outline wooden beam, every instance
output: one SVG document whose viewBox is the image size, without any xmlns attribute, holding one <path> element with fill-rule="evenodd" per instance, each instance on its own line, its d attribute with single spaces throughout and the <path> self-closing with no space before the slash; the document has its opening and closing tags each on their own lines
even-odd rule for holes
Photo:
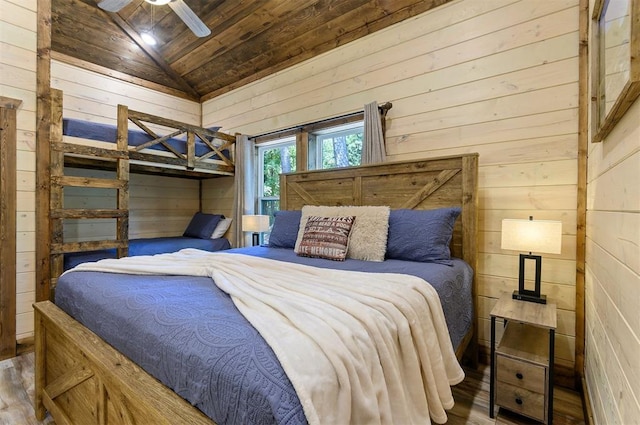
<svg viewBox="0 0 640 425">
<path fill-rule="evenodd" d="M 50 296 L 50 240 L 49 236 L 51 232 L 49 218 L 50 184 L 49 185 L 51 114 L 51 73 L 50 69 L 51 57 L 51 0 L 38 0 L 37 5 L 38 28 L 37 33 L 36 93 L 37 97 L 36 152 L 36 234 L 41 236 L 36 239 L 36 283 L 35 293 L 37 301 L 47 300 Z"/>
<path fill-rule="evenodd" d="M 16 356 L 16 210 L 17 206 L 16 177 L 17 116 L 16 109 L 23 102 L 19 100 L 0 97 L 0 265 L 0 327 L 0 360 Z"/>
<path fill-rule="evenodd" d="M 590 23 L 589 12 L 589 0 L 580 0 L 579 7 L 579 105 L 578 128 L 578 150 L 577 203 L 576 220 L 577 224 L 576 241 L 576 276 L 575 361 L 574 365 L 575 381 L 575 388 L 580 388 L 583 382 L 585 362 L 585 284 L 586 250 L 586 226 L 587 194 L 588 140 L 590 99 L 589 94 L 589 41 L 588 36 Z"/>
<path fill-rule="evenodd" d="M 49 383 L 45 389 L 46 393 L 52 400 L 94 376 L 93 372 L 81 366 L 75 366 L 74 368 L 67 371 L 63 374 L 59 376 L 50 383 Z"/>
<path fill-rule="evenodd" d="M 302 131 L 296 134 L 296 171 L 306 171 L 308 168 L 309 134 L 307 131 Z"/>
<path fill-rule="evenodd" d="M 117 248 L 117 258 L 128 256 L 128 245 L 129 219 L 128 215 L 129 209 L 129 180 L 130 174 L 129 159 L 122 158 L 117 160 L 116 173 L 117 181 L 122 185 L 117 191 L 117 209 L 128 214 L 125 216 L 116 217 L 116 232 L 117 240 L 125 244 Z M 123 105 L 118 105 L 117 116 L 117 146 L 119 150 L 127 150 L 128 144 L 128 128 L 129 110 L 127 106 Z"/>
<path fill-rule="evenodd" d="M 17 109 L 22 104 L 21 100 L 11 98 L 3 96 L 0 96 L 0 108 L 13 109 Z"/>
<path fill-rule="evenodd" d="M 211 172 L 196 170 L 175 169 L 156 166 L 149 164 L 144 164 L 130 163 L 130 172 L 140 174 L 157 175 L 161 175 L 201 180 L 221 177 L 233 175 L 233 168 L 228 169 L 228 174 L 219 174 Z M 71 167 L 96 170 L 116 171 L 116 161 L 96 161 L 95 159 L 67 156 L 65 158 L 65 165 Z M 223 171 L 221 170 L 212 170 L 215 171 Z"/>
<path fill-rule="evenodd" d="M 52 122 L 50 136 L 50 179 L 49 184 L 50 192 L 49 212 L 50 238 L 49 243 L 53 245 L 62 243 L 64 236 L 64 224 L 62 218 L 53 218 L 52 212 L 59 211 L 64 208 L 64 200 L 63 185 L 53 183 L 54 179 L 60 179 L 64 177 L 64 159 L 65 153 L 63 149 L 67 144 L 63 143 L 63 131 L 61 123 L 63 112 L 63 94 L 61 90 L 51 89 L 51 118 Z M 51 270 L 50 289 L 53 290 L 57 282 L 57 278 L 64 272 L 64 259 L 62 255 L 51 255 L 50 260 Z"/>
</svg>

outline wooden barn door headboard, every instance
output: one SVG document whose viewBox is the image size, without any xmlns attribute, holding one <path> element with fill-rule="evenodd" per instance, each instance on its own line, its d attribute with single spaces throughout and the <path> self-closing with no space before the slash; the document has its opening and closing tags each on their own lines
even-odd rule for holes
<svg viewBox="0 0 640 425">
<path fill-rule="evenodd" d="M 453 255 L 466 261 L 475 269 L 476 265 L 477 229 L 477 153 L 464 155 L 403 162 L 386 163 L 329 170 L 306 171 L 281 175 L 281 186 L 280 209 L 287 210 L 299 209 L 306 205 L 328 205 L 337 206 L 384 205 L 396 209 L 431 209 L 455 206 L 462 207 L 462 213 L 455 226 L 451 249 Z"/>
</svg>

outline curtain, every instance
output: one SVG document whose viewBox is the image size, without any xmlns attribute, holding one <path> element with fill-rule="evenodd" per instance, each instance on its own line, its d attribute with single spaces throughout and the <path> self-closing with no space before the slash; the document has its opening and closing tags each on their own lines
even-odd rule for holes
<svg viewBox="0 0 640 425">
<path fill-rule="evenodd" d="M 242 231 L 242 216 L 246 214 L 254 214 L 255 202 L 256 181 L 255 176 L 255 154 L 254 143 L 245 135 L 236 135 L 235 158 L 235 183 L 233 224 L 234 222 L 234 236 L 233 245 L 236 247 L 242 247 L 250 245 L 249 236 Z"/>
<path fill-rule="evenodd" d="M 373 102 L 365 105 L 364 110 L 364 131 L 361 164 L 371 164 L 384 162 L 386 158 L 386 154 L 385 149 L 381 118 L 377 102 Z"/>
</svg>

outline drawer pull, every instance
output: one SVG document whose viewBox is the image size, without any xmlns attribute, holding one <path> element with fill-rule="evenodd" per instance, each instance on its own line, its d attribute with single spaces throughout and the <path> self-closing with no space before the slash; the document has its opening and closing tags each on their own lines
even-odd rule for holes
<svg viewBox="0 0 640 425">
<path fill-rule="evenodd" d="M 520 398 L 516 398 L 515 400 L 516 404 L 521 405 L 523 404 L 523 400 Z"/>
<path fill-rule="evenodd" d="M 523 380 L 523 376 L 522 373 L 518 373 L 520 372 L 516 373 L 516 377 L 521 380 L 522 378 Z"/>
</svg>

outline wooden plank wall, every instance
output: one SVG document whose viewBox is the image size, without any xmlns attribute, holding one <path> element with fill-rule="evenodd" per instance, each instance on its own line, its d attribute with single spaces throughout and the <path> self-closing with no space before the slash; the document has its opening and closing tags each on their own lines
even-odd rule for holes
<svg viewBox="0 0 640 425">
<path fill-rule="evenodd" d="M 502 218 L 520 218 L 557 219 L 563 222 L 563 246 L 561 255 L 543 255 L 542 290 L 559 308 L 556 363 L 565 371 L 568 385 L 573 385 L 571 374 L 575 359 L 575 314 L 578 115 L 578 0 L 528 1 L 506 0 L 458 0 L 349 44 L 203 104 L 203 124 L 220 123 L 226 130 L 255 135 L 362 109 L 364 104 L 373 100 L 393 103 L 387 122 L 387 152 L 391 160 L 416 159 L 467 152 L 479 152 L 479 300 L 479 339 L 486 357 L 489 343 L 489 312 L 501 294 L 517 287 L 518 253 L 500 250 L 500 227 Z"/>
<path fill-rule="evenodd" d="M 586 326 L 585 333 L 585 379 L 594 417 L 596 423 L 637 423 L 640 416 L 640 369 L 639 365 L 640 339 L 640 315 L 638 311 L 640 302 L 640 199 L 640 99 L 636 101 L 624 117 L 601 143 L 590 144 L 588 158 L 585 293 Z M 590 3 L 590 16 L 594 6 L 593 0 Z"/>
<path fill-rule="evenodd" d="M 235 189 L 234 182 L 234 177 L 221 177 L 219 178 L 208 179 L 202 181 L 202 204 L 203 212 L 221 214 L 227 217 L 233 218 L 234 210 L 234 193 Z M 225 236 L 233 245 L 234 237 L 234 227 L 232 223 Z"/>
<path fill-rule="evenodd" d="M 199 184 L 197 180 L 172 177 L 132 174 L 130 178 L 129 199 L 130 212 L 129 227 L 129 235 L 130 239 L 182 235 L 194 213 L 199 210 Z M 64 220 L 64 242 L 86 241 L 115 238 L 116 219 L 100 219 L 78 220 Z M 64 200 L 65 208 L 116 208 L 116 191 L 111 189 L 92 189 L 72 187 L 65 189 Z M 83 176 L 103 178 L 114 178 L 114 172 L 82 169 L 66 169 L 64 174 L 72 176 Z"/>
<path fill-rule="evenodd" d="M 117 120 L 117 104 L 124 104 L 131 109 L 196 125 L 200 125 L 201 116 L 199 103 L 158 92 L 60 62 L 52 59 L 51 73 L 52 77 L 51 86 L 63 91 L 64 99 L 64 117 L 115 125 Z"/>
<path fill-rule="evenodd" d="M 23 103 L 17 111 L 17 152 L 16 156 L 17 206 L 16 229 L 17 233 L 16 274 L 16 336 L 18 340 L 28 337 L 33 330 L 33 314 L 31 305 L 35 299 L 35 142 L 36 116 L 36 58 L 37 0 L 0 0 L 0 76 L 0 95 L 21 100 Z"/>
</svg>

